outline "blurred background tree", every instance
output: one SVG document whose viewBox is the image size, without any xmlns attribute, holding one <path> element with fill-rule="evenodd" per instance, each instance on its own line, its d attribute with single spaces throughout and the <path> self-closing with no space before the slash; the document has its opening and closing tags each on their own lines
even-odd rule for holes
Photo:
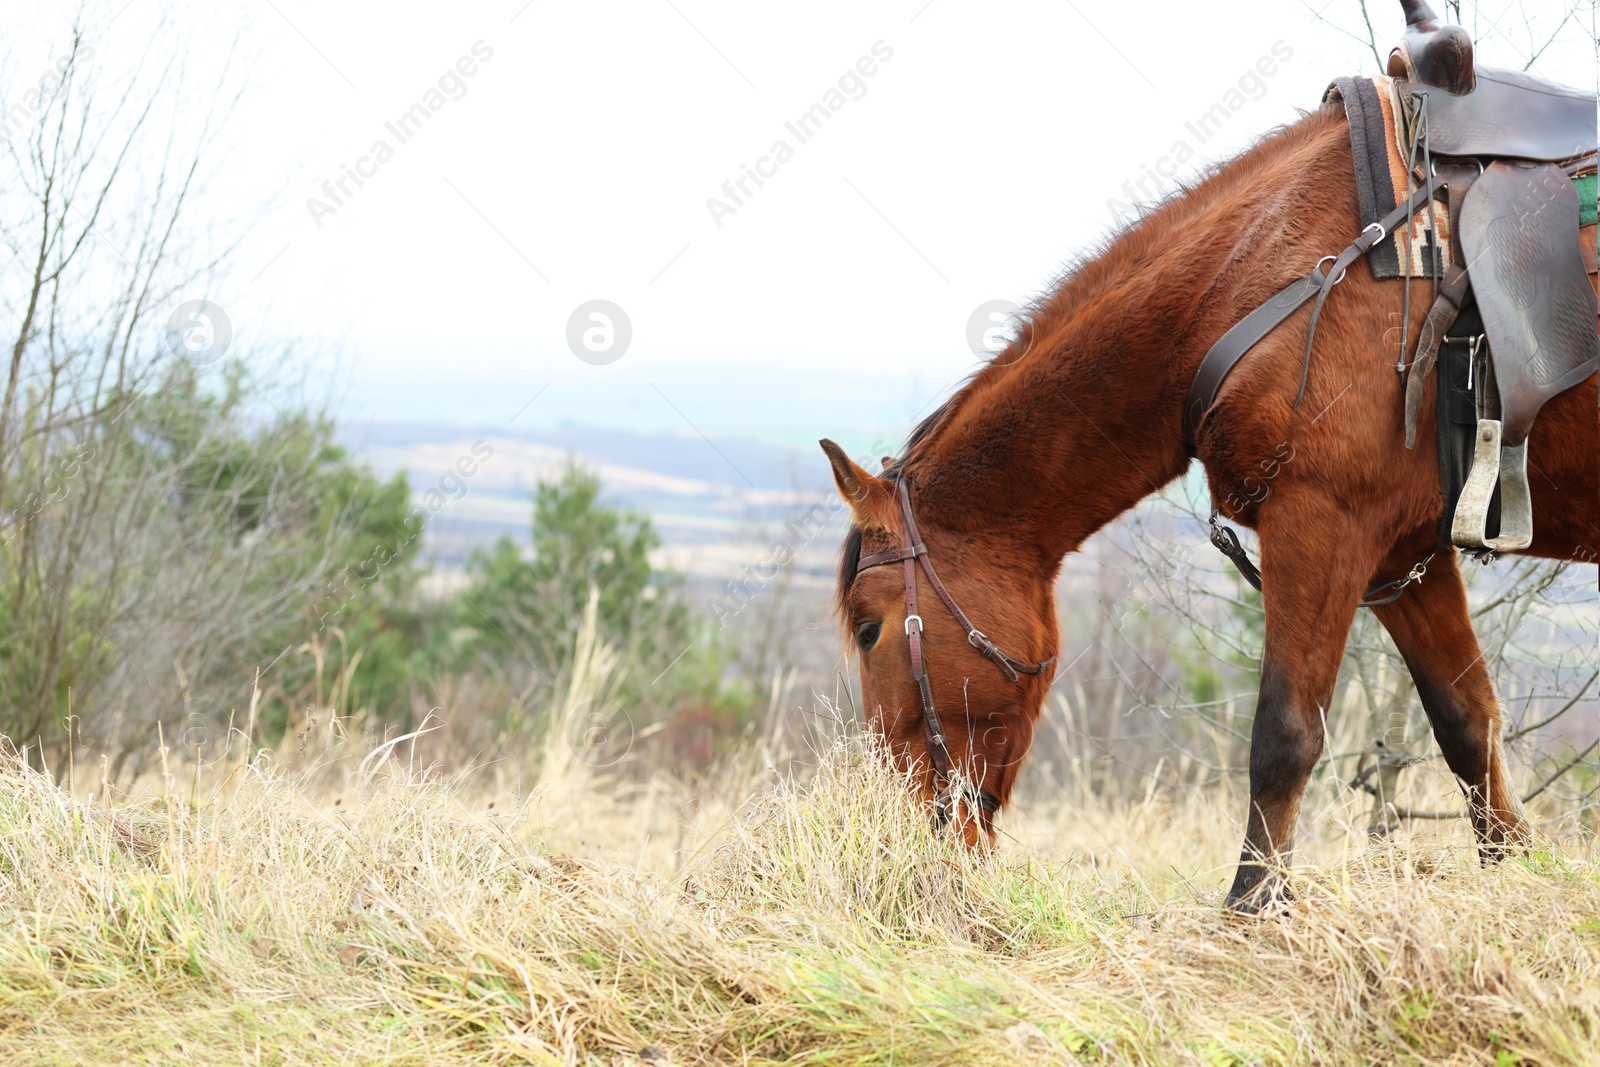
<svg viewBox="0 0 1600 1067">
<path fill-rule="evenodd" d="M 598 475 L 570 460 L 556 481 L 542 481 L 534 492 L 531 551 L 525 553 L 510 536 L 502 536 L 491 548 L 474 550 L 468 565 L 473 591 L 456 606 L 459 624 L 472 632 L 474 652 L 493 654 L 507 642 L 526 650 L 541 665 L 559 665 L 570 651 L 591 587 L 598 588 L 600 636 L 623 651 L 634 665 L 648 667 L 683 650 L 691 641 L 688 607 L 680 595 L 682 576 L 652 569 L 650 554 L 662 543 L 647 515 L 605 506 Z"/>
</svg>

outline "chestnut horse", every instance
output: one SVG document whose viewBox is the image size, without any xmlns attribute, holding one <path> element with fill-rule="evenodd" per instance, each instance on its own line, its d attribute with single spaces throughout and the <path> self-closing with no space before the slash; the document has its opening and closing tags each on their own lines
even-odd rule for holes
<svg viewBox="0 0 1600 1067">
<path fill-rule="evenodd" d="M 838 488 L 854 512 L 837 585 L 838 610 L 859 651 L 861 688 L 869 722 L 905 766 L 920 765 L 933 798 L 935 758 L 909 653 L 920 652 L 949 764 L 973 784 L 952 803 L 974 846 L 994 840 L 993 810 L 1007 802 L 1052 676 L 999 670 L 946 605 L 952 602 L 1016 664 L 1047 660 L 1059 647 L 1053 588 L 1063 558 L 1097 530 L 1189 469 L 1180 410 L 1203 354 L 1231 326 L 1362 230 L 1343 109 L 1327 107 L 1274 134 L 1147 215 L 1070 273 L 1038 302 L 1010 344 L 914 431 L 902 455 L 876 477 L 824 440 Z M 1474 634 L 1456 554 L 1437 533 L 1443 507 L 1435 435 L 1423 433 L 1415 450 L 1404 448 L 1402 383 L 1392 363 L 1405 282 L 1375 282 L 1365 264 L 1353 265 L 1321 314 L 1304 402 L 1295 407 L 1309 307 L 1257 344 L 1229 378 L 1197 434 L 1197 454 L 1226 516 L 1259 532 L 1266 643 L 1249 760 L 1250 811 L 1230 904 L 1249 910 L 1281 894 L 1303 790 L 1324 748 L 1324 723 L 1350 627 L 1364 589 L 1403 577 L 1416 562 L 1434 554 L 1424 579 L 1375 612 L 1409 667 L 1444 757 L 1464 788 L 1481 853 L 1488 859 L 1529 833 L 1501 750 L 1502 709 Z M 1597 386 L 1593 377 L 1548 402 L 1535 424 L 1528 451 L 1536 537 L 1528 555 L 1593 562 L 1600 547 Z M 903 481 L 920 536 L 949 600 L 912 552 L 898 488 Z M 911 554 L 918 566 L 856 566 L 860 558 L 880 555 L 892 564 Z M 1408 330 L 1417 337 L 1428 300 L 1413 299 Z M 1269 467 L 1276 471 L 1267 495 L 1248 491 Z M 921 621 L 907 619 L 909 574 Z M 1420 425 L 1433 420 L 1434 390 L 1430 386 Z"/>
</svg>

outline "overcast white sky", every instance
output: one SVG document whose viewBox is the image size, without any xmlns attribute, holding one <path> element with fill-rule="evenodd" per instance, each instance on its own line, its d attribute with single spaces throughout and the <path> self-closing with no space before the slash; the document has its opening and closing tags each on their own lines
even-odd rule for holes
<svg viewBox="0 0 1600 1067">
<path fill-rule="evenodd" d="M 253 226 L 220 295 L 241 341 L 299 338 L 337 364 L 350 416 L 502 423 L 549 382 L 521 425 L 561 421 L 817 436 L 822 431 L 905 426 L 974 366 L 967 319 L 986 300 L 1024 300 L 1115 222 L 1106 204 L 1182 139 L 1197 153 L 1189 171 L 1314 106 L 1332 76 L 1374 69 L 1356 0 L 1316 0 L 1325 21 L 1289 0 L 1216 3 L 984 2 L 953 0 L 779 4 L 711 0 L 346 4 L 315 0 L 252 0 L 237 7 L 197 7 L 187 27 L 199 65 L 221 55 L 236 34 L 250 65 L 249 90 L 216 144 L 228 160 L 214 191 L 239 215 L 277 201 Z M 566 347 L 567 321 L 579 304 L 599 297 L 625 308 L 634 334 L 626 354 L 606 367 L 580 362 Z M 1480 21 L 1480 61 L 1521 67 L 1574 1 L 1538 0 L 1494 27 Z M 62 4 L 6 0 L 5 34 L 19 70 L 60 42 L 69 13 Z M 158 0 L 116 0 L 92 24 L 102 62 L 125 62 L 148 47 Z M 1581 5 L 1534 68 L 1557 81 L 1596 83 L 1590 0 Z M 719 227 L 706 203 L 782 139 L 793 152 Z M 306 203 L 382 140 L 395 152 L 318 225 Z M 820 101 L 875 48 L 879 55 L 820 132 L 803 144 L 784 126 Z M 405 144 L 386 128 L 477 49 L 472 75 L 445 85 L 444 102 Z M 1184 124 L 1225 100 L 1243 104 L 1218 134 L 1201 144 Z M 1401 27 L 1398 4 L 1370 0 L 1384 52 Z M 1275 73 L 1227 96 L 1276 47 Z"/>
</svg>

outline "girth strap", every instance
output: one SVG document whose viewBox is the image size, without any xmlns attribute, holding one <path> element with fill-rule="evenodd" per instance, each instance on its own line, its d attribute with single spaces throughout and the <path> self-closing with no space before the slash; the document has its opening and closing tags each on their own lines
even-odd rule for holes
<svg viewBox="0 0 1600 1067">
<path fill-rule="evenodd" d="M 1250 585 L 1258 591 L 1264 591 L 1261 573 L 1250 559 L 1233 529 L 1218 522 L 1219 512 L 1214 506 L 1208 522 L 1211 543 L 1231 562 Z M 1374 608 L 1387 605 L 1398 600 L 1408 585 L 1423 580 L 1428 565 L 1435 555 L 1431 554 L 1413 566 L 1405 577 L 1375 586 L 1365 591 L 1356 607 Z"/>
</svg>

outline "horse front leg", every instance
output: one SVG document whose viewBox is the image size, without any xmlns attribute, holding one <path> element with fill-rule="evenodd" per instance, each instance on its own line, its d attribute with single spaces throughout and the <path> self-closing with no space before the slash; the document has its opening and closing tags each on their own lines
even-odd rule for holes
<svg viewBox="0 0 1600 1067">
<path fill-rule="evenodd" d="M 1528 830 L 1519 799 L 1509 783 L 1501 740 L 1503 723 L 1501 705 L 1473 628 L 1456 552 L 1440 548 L 1422 581 L 1411 585 L 1397 602 L 1374 610 L 1408 666 L 1445 761 L 1463 785 L 1482 858 L 1487 862 L 1499 857 L 1505 845 L 1528 840 Z M 1425 534 L 1392 553 L 1384 568 L 1401 574 L 1430 548 L 1432 525 Z"/>
<path fill-rule="evenodd" d="M 1304 790 L 1324 747 L 1326 717 L 1356 606 L 1383 551 L 1344 511 L 1328 502 L 1279 492 L 1261 512 L 1260 536 L 1266 632 L 1261 682 L 1252 732 L 1249 764 L 1250 808 L 1239 866 L 1226 902 L 1237 910 L 1255 912 L 1284 896 L 1283 871 L 1292 858 L 1295 827 Z"/>
</svg>

